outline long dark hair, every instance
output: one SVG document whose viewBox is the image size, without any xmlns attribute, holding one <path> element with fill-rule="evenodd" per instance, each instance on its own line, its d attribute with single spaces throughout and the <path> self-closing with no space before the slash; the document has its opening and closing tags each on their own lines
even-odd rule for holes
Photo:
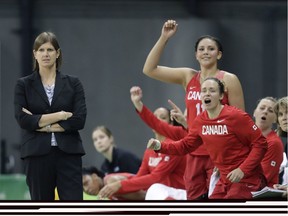
<svg viewBox="0 0 288 216">
<path fill-rule="evenodd" d="M 200 43 L 200 41 L 207 38 L 208 39 L 215 41 L 216 45 L 218 48 L 218 50 L 222 52 L 223 54 L 223 47 L 219 39 L 210 35 L 204 35 L 199 38 L 198 39 L 195 44 L 195 52 L 197 51 L 199 43 Z"/>
</svg>

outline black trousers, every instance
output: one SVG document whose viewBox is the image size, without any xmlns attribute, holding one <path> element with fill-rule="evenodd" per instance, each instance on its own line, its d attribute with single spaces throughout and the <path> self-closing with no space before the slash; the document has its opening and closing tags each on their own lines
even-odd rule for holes
<svg viewBox="0 0 288 216">
<path fill-rule="evenodd" d="M 62 151 L 57 147 L 51 147 L 51 151 L 48 155 L 28 157 L 24 159 L 24 166 L 26 177 L 26 181 L 29 188 L 30 194 L 32 200 L 36 200 L 49 201 L 54 200 L 55 196 L 54 191 L 57 186 L 58 195 L 60 200 L 83 200 L 82 170 L 82 159 L 81 155 L 69 154 Z"/>
</svg>

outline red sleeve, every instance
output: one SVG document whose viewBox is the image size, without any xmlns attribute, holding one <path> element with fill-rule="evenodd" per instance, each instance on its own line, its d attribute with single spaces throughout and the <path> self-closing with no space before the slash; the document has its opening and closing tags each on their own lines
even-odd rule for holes
<svg viewBox="0 0 288 216">
<path fill-rule="evenodd" d="M 147 107 L 143 105 L 143 108 L 141 112 L 139 112 L 136 110 L 141 119 L 151 128 L 153 129 L 162 135 L 170 139 L 175 140 L 179 140 L 183 138 L 187 135 L 187 130 L 180 126 L 175 126 L 171 125 L 166 122 L 159 120 Z"/>
<path fill-rule="evenodd" d="M 147 154 L 147 149 L 144 153 L 141 165 L 139 168 L 138 173 L 137 171 L 136 176 L 142 176 L 150 173 L 148 164 L 149 162 L 149 154 Z"/>
<path fill-rule="evenodd" d="M 177 141 L 167 141 L 161 142 L 161 149 L 158 151 L 155 152 L 159 152 L 171 155 L 184 155 L 189 153 L 195 150 L 203 143 L 201 138 L 198 134 L 197 126 L 198 124 L 196 120 L 194 120 L 192 126 L 189 130 L 189 134 L 182 139 Z"/>
<path fill-rule="evenodd" d="M 282 162 L 283 158 L 283 145 L 280 139 L 275 138 L 271 138 L 267 137 L 268 147 L 268 149 L 261 163 L 261 165 L 268 183 L 275 181 L 275 179 L 278 179 L 280 166 Z M 274 182 L 277 183 L 279 182 Z"/>
<path fill-rule="evenodd" d="M 251 175 L 254 170 L 261 162 L 267 150 L 267 143 L 266 139 L 262 134 L 261 130 L 257 127 L 251 117 L 247 113 L 243 112 L 240 113 L 234 123 L 236 129 L 237 127 L 237 132 L 236 134 L 239 140 L 243 143 L 247 143 L 250 147 L 251 150 L 248 156 L 244 161 L 239 167 L 244 173 L 246 175 Z"/>
<path fill-rule="evenodd" d="M 146 190 L 153 184 L 159 182 L 161 182 L 177 168 L 182 161 L 183 159 L 182 157 L 168 155 L 162 157 L 166 157 L 166 159 L 163 159 L 151 173 L 142 176 L 138 176 L 138 175 L 130 179 L 121 181 L 121 187 L 119 191 L 117 193 L 122 194 L 120 193 L 125 193 L 132 192 L 140 190 Z M 167 160 L 167 156 L 168 158 L 169 156 L 169 160 Z"/>
</svg>

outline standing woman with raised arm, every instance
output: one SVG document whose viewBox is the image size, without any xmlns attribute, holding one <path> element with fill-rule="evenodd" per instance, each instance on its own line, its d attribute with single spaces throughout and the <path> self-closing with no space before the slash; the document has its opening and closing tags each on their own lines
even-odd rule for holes
<svg viewBox="0 0 288 216">
<path fill-rule="evenodd" d="M 83 86 L 77 77 L 62 74 L 59 70 L 62 58 L 62 52 L 55 35 L 50 32 L 42 32 L 35 40 L 33 48 L 34 66 L 32 74 L 18 79 L 15 89 L 14 103 L 15 109 L 15 117 L 19 125 L 22 129 L 22 134 L 21 157 L 24 161 L 25 172 L 32 200 L 38 200 L 49 201 L 54 200 L 54 192 L 56 186 L 60 200 L 83 200 L 82 173 L 82 157 L 85 153 L 83 148 L 79 130 L 84 128 L 87 113 Z"/>
<path fill-rule="evenodd" d="M 200 65 L 200 71 L 190 68 L 173 68 L 159 65 L 160 58 L 169 39 L 176 33 L 178 25 L 175 20 L 169 20 L 164 23 L 160 37 L 148 55 L 143 70 L 144 74 L 150 77 L 164 82 L 182 85 L 186 92 L 185 101 L 186 99 L 187 117 L 188 127 L 189 129 L 194 118 L 204 110 L 200 98 L 200 84 L 208 77 L 215 77 L 221 80 L 225 83 L 225 93 L 221 104 L 229 104 L 243 110 L 245 109 L 243 92 L 241 84 L 237 76 L 231 73 L 218 69 L 218 62 L 221 58 L 223 53 L 223 49 L 221 44 L 218 39 L 208 35 L 200 37 L 195 44 L 195 55 Z M 198 199 L 207 198 L 210 177 L 212 173 L 214 166 L 208 154 L 204 145 L 199 147 L 196 151 L 192 152 L 191 153 L 189 158 L 188 156 L 184 180 L 187 192 L 187 198 L 191 200 Z"/>
</svg>

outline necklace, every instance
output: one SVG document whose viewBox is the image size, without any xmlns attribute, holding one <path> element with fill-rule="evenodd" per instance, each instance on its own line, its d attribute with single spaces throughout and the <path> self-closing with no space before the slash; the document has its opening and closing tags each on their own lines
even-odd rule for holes
<svg viewBox="0 0 288 216">
<path fill-rule="evenodd" d="M 44 75 L 44 73 L 42 77 L 41 75 L 41 81 L 42 79 L 43 86 L 49 86 L 47 87 L 51 86 L 50 87 L 54 85 L 55 83 L 56 74 Z"/>
<path fill-rule="evenodd" d="M 45 85 L 44 87 L 49 103 L 51 104 L 54 93 L 54 89 L 55 85 L 53 84 L 51 85 Z"/>
</svg>

